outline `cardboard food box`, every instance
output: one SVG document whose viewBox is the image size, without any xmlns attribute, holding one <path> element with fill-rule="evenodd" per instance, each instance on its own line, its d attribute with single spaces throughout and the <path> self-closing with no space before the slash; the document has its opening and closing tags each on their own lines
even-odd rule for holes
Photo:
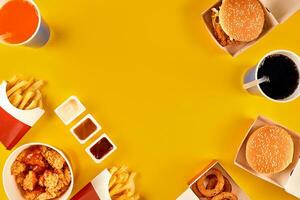
<svg viewBox="0 0 300 200">
<path fill-rule="evenodd" d="M 11 104 L 7 96 L 6 91 L 7 82 L 3 81 L 0 85 L 0 140 L 3 145 L 9 150 L 13 148 L 18 142 L 30 129 L 40 118 L 44 114 L 44 110 L 40 108 L 35 108 L 31 110 L 22 110 L 15 107 Z"/>
<path fill-rule="evenodd" d="M 241 145 L 238 150 L 234 163 L 241 168 L 254 175 L 283 189 L 287 192 L 299 198 L 300 198 L 300 187 L 299 189 L 300 181 L 300 164 L 299 160 L 300 150 L 300 135 L 293 131 L 285 127 L 262 116 L 258 116 L 258 118 L 254 122 L 248 131 Z M 294 144 L 294 154 L 292 163 L 283 171 L 279 173 L 272 175 L 266 175 L 255 172 L 248 164 L 246 158 L 245 151 L 246 153 L 246 146 L 248 139 L 253 132 L 258 128 L 268 124 L 271 125 L 275 125 L 284 128 L 291 136 L 293 140 Z"/>
<path fill-rule="evenodd" d="M 265 24 L 262 32 L 260 36 L 256 40 L 249 42 L 243 42 L 236 44 L 232 44 L 224 47 L 219 44 L 214 35 L 214 29 L 212 24 L 211 13 L 211 8 L 218 8 L 221 4 L 222 1 L 219 1 L 213 5 L 207 10 L 202 13 L 203 19 L 208 31 L 218 46 L 231 55 L 236 56 L 254 44 L 268 33 L 274 28 L 278 25 L 282 23 L 295 13 L 300 9 L 300 0 L 259 0 L 262 5 L 265 13 Z"/>
<path fill-rule="evenodd" d="M 105 169 L 90 182 L 77 193 L 70 199 L 73 200 L 111 200 L 111 198 L 109 192 L 109 183 L 111 176 L 111 175 L 108 169 Z"/>
<path fill-rule="evenodd" d="M 246 200 L 250 200 L 250 199 L 246 194 L 238 185 L 226 171 L 222 166 L 217 160 L 214 160 L 205 168 L 197 175 L 188 182 L 188 189 L 183 192 L 177 199 L 178 200 L 203 200 L 208 198 L 199 197 L 197 195 L 197 191 L 195 191 L 195 187 L 194 187 L 197 183 L 198 180 L 207 172 L 211 169 L 213 168 L 217 168 L 218 169 L 222 172 L 223 176 L 225 176 L 231 184 L 232 186 L 232 193 L 233 193 L 239 198 L 237 199 Z"/>
</svg>

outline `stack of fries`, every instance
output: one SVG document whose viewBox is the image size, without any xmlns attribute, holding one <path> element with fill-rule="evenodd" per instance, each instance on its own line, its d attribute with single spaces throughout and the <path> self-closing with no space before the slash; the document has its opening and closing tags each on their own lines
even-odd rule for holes
<svg viewBox="0 0 300 200">
<path fill-rule="evenodd" d="M 44 85 L 44 81 L 40 80 L 36 80 L 32 77 L 26 78 L 20 75 L 16 75 L 11 78 L 11 79 L 7 81 L 7 96 L 10 100 L 11 104 L 20 109 L 24 110 L 28 110 L 33 109 L 37 107 L 43 108 L 42 95 L 40 91 L 40 88 Z"/>
<path fill-rule="evenodd" d="M 122 166 L 120 167 L 113 167 L 109 170 L 112 175 L 109 186 L 110 195 L 112 200 L 136 200 L 140 199 L 140 195 L 135 193 L 135 186 L 134 179 L 136 175 L 135 171 L 134 173 L 129 171 L 127 166 Z"/>
</svg>

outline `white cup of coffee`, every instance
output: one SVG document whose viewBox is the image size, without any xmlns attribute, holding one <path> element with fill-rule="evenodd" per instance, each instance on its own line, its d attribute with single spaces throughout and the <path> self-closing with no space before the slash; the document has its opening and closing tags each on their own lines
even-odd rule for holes
<svg viewBox="0 0 300 200">
<path fill-rule="evenodd" d="M 255 67 L 249 69 L 246 73 L 244 77 L 243 84 L 243 88 L 247 90 L 250 93 L 255 95 L 262 96 L 272 101 L 277 102 L 289 102 L 297 98 L 300 94 L 300 86 L 299 82 L 300 76 L 300 57 L 293 52 L 286 50 L 276 50 L 270 52 L 263 57 Z"/>
</svg>

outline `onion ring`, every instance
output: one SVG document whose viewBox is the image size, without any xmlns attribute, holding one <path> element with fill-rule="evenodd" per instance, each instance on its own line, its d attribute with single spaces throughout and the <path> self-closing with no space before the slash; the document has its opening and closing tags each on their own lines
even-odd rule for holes
<svg viewBox="0 0 300 200">
<path fill-rule="evenodd" d="M 223 192 L 213 197 L 211 200 L 238 200 L 237 196 L 230 192 Z"/>
<path fill-rule="evenodd" d="M 199 188 L 200 193 L 207 197 L 212 197 L 218 194 L 222 191 L 223 188 L 225 183 L 224 178 L 221 172 L 217 169 L 214 168 L 210 170 L 198 180 L 197 184 L 198 190 Z M 216 176 L 217 180 L 217 182 L 214 188 L 212 189 L 206 189 L 206 187 L 204 184 L 204 183 L 208 176 L 209 176 L 212 175 Z"/>
<path fill-rule="evenodd" d="M 225 183 L 223 188 L 222 192 L 232 192 L 232 186 L 227 178 L 224 176 Z"/>
</svg>

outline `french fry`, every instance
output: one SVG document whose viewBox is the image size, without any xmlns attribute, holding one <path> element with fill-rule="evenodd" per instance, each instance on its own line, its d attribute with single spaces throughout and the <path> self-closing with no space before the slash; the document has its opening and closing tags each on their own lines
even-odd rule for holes
<svg viewBox="0 0 300 200">
<path fill-rule="evenodd" d="M 32 77 L 31 76 L 28 80 L 27 84 L 24 86 L 24 90 L 28 89 L 35 81 L 36 80 Z"/>
<path fill-rule="evenodd" d="M 120 193 L 120 189 L 122 189 L 123 185 L 121 184 L 116 184 L 110 191 L 110 196 L 113 196 L 119 193 Z"/>
<path fill-rule="evenodd" d="M 7 89 L 9 89 L 15 85 L 19 80 L 19 75 L 14 75 L 11 79 L 7 81 Z"/>
<path fill-rule="evenodd" d="M 38 103 L 38 101 L 34 100 L 33 99 L 29 105 L 25 107 L 25 110 L 29 110 L 37 107 Z"/>
<path fill-rule="evenodd" d="M 116 183 L 117 179 L 117 177 L 116 176 L 112 176 L 109 183 L 109 188 L 110 188 Z"/>
<path fill-rule="evenodd" d="M 24 96 L 24 97 L 22 101 L 18 107 L 20 109 L 24 109 L 26 105 L 34 95 L 34 92 L 30 91 L 29 91 L 25 93 Z"/>
<path fill-rule="evenodd" d="M 110 180 L 109 187 L 110 195 L 112 199 L 113 200 L 137 200 L 141 197 L 139 196 L 141 195 L 135 194 L 135 186 L 134 179 L 136 175 L 135 171 L 134 173 L 129 171 L 127 166 L 122 166 L 120 167 L 113 167 L 109 170 L 112 175 Z"/>
<path fill-rule="evenodd" d="M 19 89 L 24 87 L 27 83 L 27 81 L 21 81 L 17 83 L 12 87 L 12 88 L 7 91 L 7 95 L 8 97 L 12 94 Z"/>
<path fill-rule="evenodd" d="M 19 94 L 17 94 L 13 96 L 10 101 L 12 105 L 14 105 L 15 107 L 19 107 L 18 106 L 22 100 L 23 98 L 23 96 Z"/>
<path fill-rule="evenodd" d="M 42 98 L 41 98 L 38 103 L 38 107 L 43 108 L 43 103 Z"/>
<path fill-rule="evenodd" d="M 39 80 L 35 82 L 28 88 L 27 89 L 26 91 L 31 91 L 29 90 L 34 91 L 38 89 L 42 86 L 44 85 L 44 81 L 43 80 Z"/>
</svg>

